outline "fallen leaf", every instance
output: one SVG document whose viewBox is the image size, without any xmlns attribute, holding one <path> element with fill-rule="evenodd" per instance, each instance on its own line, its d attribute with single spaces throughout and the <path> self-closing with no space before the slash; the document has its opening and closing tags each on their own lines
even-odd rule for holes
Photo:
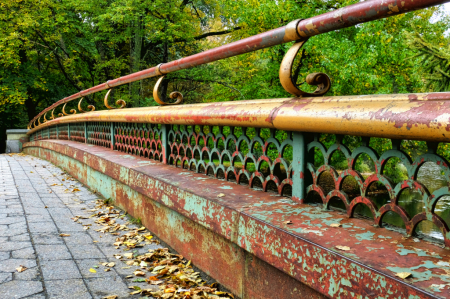
<svg viewBox="0 0 450 299">
<path fill-rule="evenodd" d="M 163 291 L 166 293 L 172 293 L 176 292 L 176 289 L 173 287 L 169 288 L 168 288 Z"/>
<path fill-rule="evenodd" d="M 329 225 L 332 227 L 337 227 L 335 228 L 340 227 L 343 226 L 339 223 L 333 223 Z"/>
<path fill-rule="evenodd" d="M 140 270 L 135 270 L 133 274 L 136 276 L 145 276 L 145 272 L 144 272 Z"/>
<path fill-rule="evenodd" d="M 16 269 L 19 273 L 24 271 L 27 270 L 27 267 L 21 265 L 17 268 Z"/>
<path fill-rule="evenodd" d="M 396 273 L 395 276 L 397 276 L 403 279 L 405 279 L 411 276 L 412 274 L 408 272 L 399 272 L 401 273 Z"/>
<path fill-rule="evenodd" d="M 133 257 L 133 253 L 125 253 L 124 256 L 129 259 L 132 259 Z"/>
<path fill-rule="evenodd" d="M 88 270 L 92 273 L 96 273 L 97 271 L 95 269 L 91 268 Z"/>
<path fill-rule="evenodd" d="M 226 195 L 223 193 L 221 193 L 216 196 L 218 197 L 221 198 L 219 197 L 223 197 Z"/>
<path fill-rule="evenodd" d="M 74 192 L 78 192 L 81 191 L 77 188 L 75 188 L 71 191 Z"/>
<path fill-rule="evenodd" d="M 114 264 L 116 263 L 112 262 L 105 265 L 108 267 L 113 267 L 116 265 Z"/>
<path fill-rule="evenodd" d="M 291 224 L 293 223 L 289 220 L 287 221 L 282 222 L 285 224 Z"/>
<path fill-rule="evenodd" d="M 350 250 L 350 247 L 346 246 L 337 245 L 336 248 L 341 250 L 346 251 Z"/>
<path fill-rule="evenodd" d="M 70 234 L 66 234 L 62 233 L 58 236 L 62 237 L 66 237 L 70 236 Z"/>
<path fill-rule="evenodd" d="M 116 295 L 109 295 L 111 296 L 102 297 L 102 299 L 116 299 L 119 297 Z"/>
<path fill-rule="evenodd" d="M 145 280 L 150 281 L 158 281 L 158 277 L 157 279 L 156 276 L 150 276 Z"/>
<path fill-rule="evenodd" d="M 132 281 L 133 282 L 144 282 L 147 280 L 143 278 L 138 278 Z"/>
</svg>

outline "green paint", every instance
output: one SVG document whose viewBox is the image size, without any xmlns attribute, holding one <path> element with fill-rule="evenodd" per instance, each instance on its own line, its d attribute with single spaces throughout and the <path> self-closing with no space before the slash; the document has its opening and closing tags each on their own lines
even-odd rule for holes
<svg viewBox="0 0 450 299">
<path fill-rule="evenodd" d="M 353 287 L 350 281 L 344 278 L 341 278 L 341 284 L 349 287 Z"/>
<path fill-rule="evenodd" d="M 396 250 L 396 251 L 399 255 L 404 256 L 410 254 L 415 254 L 420 257 L 430 257 L 435 258 L 442 259 L 442 257 L 438 255 L 432 255 L 427 253 L 429 252 L 422 250 L 416 248 L 412 250 L 404 248 L 401 248 Z M 398 245 L 399 247 L 403 245 Z"/>
<path fill-rule="evenodd" d="M 374 237 L 375 233 L 369 231 L 364 233 L 359 234 L 355 234 L 355 236 L 359 241 L 368 240 L 366 241 L 370 240 L 373 240 L 373 235 Z"/>
<path fill-rule="evenodd" d="M 368 250 L 370 252 L 374 250 L 380 250 L 385 248 L 382 247 L 378 248 L 370 247 L 366 247 Z"/>
</svg>

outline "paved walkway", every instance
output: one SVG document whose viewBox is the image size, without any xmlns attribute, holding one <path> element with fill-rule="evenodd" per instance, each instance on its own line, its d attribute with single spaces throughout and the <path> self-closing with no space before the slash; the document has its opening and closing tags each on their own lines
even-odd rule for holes
<svg viewBox="0 0 450 299">
<path fill-rule="evenodd" d="M 134 282 L 133 269 L 113 257 L 122 251 L 114 247 L 115 236 L 95 231 L 95 221 L 92 217 L 75 222 L 72 218 L 81 215 L 89 217 L 92 213 L 91 209 L 95 207 L 95 202 L 99 197 L 56 167 L 50 163 L 30 156 L 20 155 L 0 155 L 0 299 L 19 298 L 101 298 L 115 294 L 120 298 L 141 298 L 140 294 L 131 296 L 129 287 L 139 285 L 148 288 L 148 284 Z M 112 267 L 108 273 L 101 264 L 114 262 L 118 265 Z M 151 248 L 160 248 L 160 245 L 148 244 L 139 252 L 144 252 Z M 116 222 L 127 224 L 125 219 Z M 19 272 L 22 265 L 26 270 Z M 86 229 L 91 224 L 93 229 Z M 65 237 L 60 234 L 71 235 Z"/>
</svg>

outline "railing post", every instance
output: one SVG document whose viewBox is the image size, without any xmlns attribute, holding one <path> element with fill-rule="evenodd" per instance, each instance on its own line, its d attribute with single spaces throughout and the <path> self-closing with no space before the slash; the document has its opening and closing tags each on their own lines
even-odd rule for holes
<svg viewBox="0 0 450 299">
<path fill-rule="evenodd" d="M 161 134 L 160 138 L 161 138 L 162 153 L 163 157 L 162 161 L 164 164 L 168 164 L 169 153 L 169 149 L 168 134 L 170 129 L 170 125 L 162 124 L 161 127 Z"/>
<path fill-rule="evenodd" d="M 114 124 L 115 123 L 111 122 L 111 135 L 110 133 L 111 143 L 110 141 L 111 145 L 111 149 L 114 150 L 115 144 L 115 131 Z"/>
<path fill-rule="evenodd" d="M 68 140 L 70 140 L 70 123 L 68 123 L 67 126 Z"/>
<path fill-rule="evenodd" d="M 310 159 L 307 156 L 307 146 L 309 138 L 307 134 L 300 132 L 294 132 L 293 137 L 293 178 L 292 195 L 292 199 L 300 203 L 304 203 L 306 196 L 306 190 L 307 186 L 312 183 L 307 181 L 306 170 L 307 172 L 307 164 Z"/>
<path fill-rule="evenodd" d="M 86 144 L 88 140 L 87 135 L 87 122 L 84 122 L 84 132 L 85 138 L 85 142 Z"/>
</svg>

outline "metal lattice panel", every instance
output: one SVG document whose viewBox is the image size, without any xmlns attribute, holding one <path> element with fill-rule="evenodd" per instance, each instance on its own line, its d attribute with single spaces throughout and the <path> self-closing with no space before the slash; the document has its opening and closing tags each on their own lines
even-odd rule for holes
<svg viewBox="0 0 450 299">
<path fill-rule="evenodd" d="M 145 157 L 156 160 L 163 161 L 161 137 L 161 125 L 126 123 L 118 123 L 115 128 L 115 149 L 119 151 Z"/>
<path fill-rule="evenodd" d="M 105 147 L 110 148 L 111 146 L 111 125 L 110 123 L 100 122 L 90 122 L 88 123 L 87 124 L 87 132 L 88 138 L 87 143 Z"/>
<path fill-rule="evenodd" d="M 169 163 L 193 171 L 210 175 L 243 184 L 247 184 L 251 187 L 261 188 L 265 191 L 270 190 L 283 194 L 290 194 L 292 189 L 292 149 L 293 142 L 291 133 L 266 129 L 233 127 L 185 126 L 173 126 L 168 135 L 170 150 Z"/>
<path fill-rule="evenodd" d="M 342 142 L 342 138 L 337 138 L 336 142 L 327 148 L 319 139 L 319 135 L 315 135 L 314 140 L 308 143 L 308 157 L 323 156 L 323 165 L 316 168 L 313 161 L 309 161 L 308 168 L 311 175 L 312 184 L 307 187 L 308 195 L 318 195 L 326 208 L 328 208 L 332 199 L 338 198 L 345 206 L 348 216 L 352 217 L 358 205 L 365 205 L 370 211 L 376 224 L 382 226 L 384 218 L 388 212 L 394 212 L 402 219 L 407 235 L 412 235 L 417 225 L 422 221 L 427 220 L 433 223 L 443 234 L 446 243 L 450 246 L 450 236 L 448 223 L 435 212 L 437 202 L 442 198 L 449 195 L 450 172 L 448 160 L 437 154 L 437 144 L 427 144 L 427 152 L 414 156 L 402 149 L 400 141 L 392 140 L 392 146 L 381 153 L 370 146 L 369 139 L 363 139 L 360 146 L 351 149 Z M 427 163 L 431 163 L 439 169 L 446 183 L 440 187 L 427 186 L 418 176 L 421 169 Z M 399 200 L 402 193 L 407 190 L 412 193 L 421 200 L 422 205 L 412 213 L 407 211 L 408 202 L 400 204 Z M 364 176 L 357 168 L 357 161 L 363 154 L 373 162 L 374 172 Z M 388 199 L 384 202 L 375 201 L 369 195 L 372 184 L 382 185 L 387 192 Z M 401 180 L 394 177 L 385 171 L 390 162 L 406 167 L 407 177 Z M 359 188 L 359 194 L 352 198 L 343 189 L 343 182 L 348 177 L 354 178 Z M 347 168 L 338 170 L 331 165 L 333 155 L 338 152 L 345 157 Z M 321 176 L 332 177 L 332 185 L 321 182 Z"/>
<path fill-rule="evenodd" d="M 57 127 L 55 126 L 53 126 L 49 128 L 49 139 L 57 139 Z"/>
<path fill-rule="evenodd" d="M 67 124 L 61 124 L 63 125 L 58 125 L 58 139 L 64 140 L 68 140 L 69 134 L 69 125 Z"/>
<path fill-rule="evenodd" d="M 70 140 L 75 141 L 81 142 L 85 142 L 85 123 L 74 123 L 76 124 L 71 124 L 70 131 Z"/>
</svg>

